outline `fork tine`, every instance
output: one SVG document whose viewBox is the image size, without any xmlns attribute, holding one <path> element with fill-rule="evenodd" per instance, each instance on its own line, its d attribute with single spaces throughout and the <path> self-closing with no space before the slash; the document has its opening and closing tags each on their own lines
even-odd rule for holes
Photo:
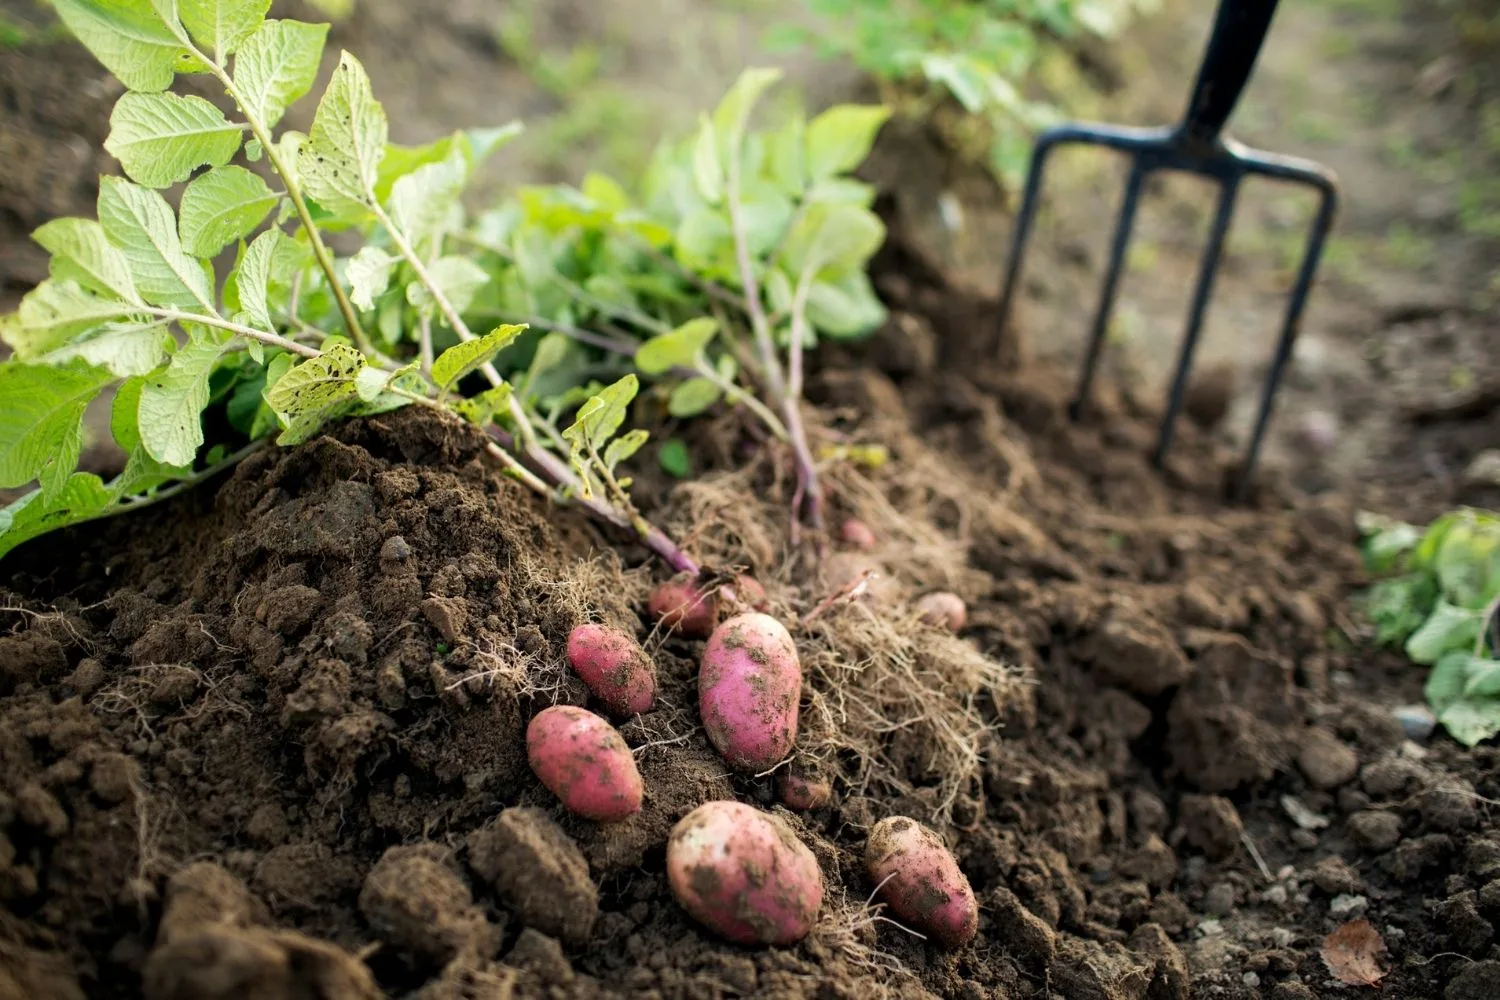
<svg viewBox="0 0 1500 1000">
<path fill-rule="evenodd" d="M 1011 249 L 998 310 L 997 341 L 1004 338 L 1015 291 L 1021 273 L 1024 253 L 1038 206 L 1042 177 L 1047 159 L 1058 138 L 1050 133 L 1043 133 L 1037 140 L 1030 163 L 1021 206 L 1016 219 Z"/>
<path fill-rule="evenodd" d="M 1206 248 L 1190 311 L 1188 324 L 1159 432 L 1153 463 L 1160 466 L 1171 446 L 1177 418 L 1181 408 L 1188 375 L 1201 331 L 1202 324 L 1221 258 L 1226 234 L 1233 215 L 1240 177 L 1237 173 L 1225 175 L 1216 215 Z"/>
<path fill-rule="evenodd" d="M 1089 396 L 1115 300 L 1123 261 L 1131 236 L 1135 214 L 1147 169 L 1141 157 L 1134 156 L 1117 217 L 1110 257 L 1098 307 L 1088 342 L 1078 385 L 1069 409 L 1070 416 L 1077 420 Z"/>
</svg>

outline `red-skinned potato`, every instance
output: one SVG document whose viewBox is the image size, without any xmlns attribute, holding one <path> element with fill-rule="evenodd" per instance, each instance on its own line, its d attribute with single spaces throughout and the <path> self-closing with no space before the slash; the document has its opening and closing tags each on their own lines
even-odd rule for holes
<svg viewBox="0 0 1500 1000">
<path fill-rule="evenodd" d="M 771 769 L 791 752 L 797 731 L 802 674 L 795 644 L 784 626 L 768 615 L 752 612 L 732 617 L 716 627 L 704 651 L 699 676 L 699 703 L 701 719 L 710 742 L 735 770 L 752 775 Z"/>
<path fill-rule="evenodd" d="M 619 822 L 638 812 L 643 801 L 643 783 L 630 750 L 618 732 L 604 718 L 576 706 L 552 706 L 533 717 L 526 734 L 528 761 L 540 781 L 574 814 L 602 823 Z"/>
<path fill-rule="evenodd" d="M 839 530 L 840 541 L 853 548 L 863 551 L 872 551 L 877 545 L 877 539 L 872 529 L 864 522 L 856 518 L 849 518 L 842 523 Z"/>
<path fill-rule="evenodd" d="M 778 772 L 776 785 L 779 798 L 786 807 L 800 813 L 824 807 L 832 800 L 832 790 L 828 781 L 821 777 L 789 768 Z"/>
<path fill-rule="evenodd" d="M 566 656 L 573 669 L 614 716 L 626 717 L 647 712 L 653 707 L 656 688 L 655 665 L 633 636 L 613 627 L 595 623 L 585 623 L 574 628 L 568 636 Z"/>
<path fill-rule="evenodd" d="M 717 595 L 700 587 L 697 580 L 690 574 L 682 574 L 657 586 L 651 593 L 648 606 L 651 616 L 667 629 L 676 631 L 685 638 L 705 638 L 711 634 L 718 620 Z"/>
<path fill-rule="evenodd" d="M 923 596 L 917 603 L 921 621 L 926 624 L 956 633 L 963 629 L 967 620 L 966 606 L 962 599 L 950 592 L 935 592 Z"/>
<path fill-rule="evenodd" d="M 860 552 L 838 552 L 829 556 L 823 563 L 823 573 L 828 587 L 832 593 L 842 593 L 863 581 L 864 586 L 855 599 L 875 605 L 888 605 L 900 596 L 901 589 L 899 584 L 887 574 L 882 564 L 870 556 Z"/>
<path fill-rule="evenodd" d="M 952 854 L 936 834 L 911 818 L 897 816 L 883 819 L 870 830 L 864 859 L 869 877 L 880 887 L 879 893 L 898 920 L 945 948 L 954 949 L 970 942 L 978 930 L 978 907 L 971 887 Z"/>
<path fill-rule="evenodd" d="M 670 885 L 677 901 L 695 920 L 731 942 L 749 945 L 789 945 L 806 936 L 818 916 L 823 894 L 821 873 L 813 854 L 780 819 L 738 802 L 713 800 L 696 808 L 675 825 L 667 844 L 666 865 Z"/>
<path fill-rule="evenodd" d="M 741 574 L 736 576 L 732 587 L 735 599 L 739 604 L 750 610 L 765 612 L 769 609 L 769 599 L 763 586 L 753 577 L 746 574 Z"/>
</svg>

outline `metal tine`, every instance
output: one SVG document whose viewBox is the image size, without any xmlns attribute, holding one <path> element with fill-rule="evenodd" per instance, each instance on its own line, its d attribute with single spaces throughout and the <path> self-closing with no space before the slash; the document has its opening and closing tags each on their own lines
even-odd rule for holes
<svg viewBox="0 0 1500 1000">
<path fill-rule="evenodd" d="M 1117 219 L 1106 276 L 1087 347 L 1078 385 L 1069 409 L 1070 418 L 1077 420 L 1089 396 L 1114 305 L 1124 258 L 1131 238 L 1136 209 L 1148 169 L 1138 155 L 1132 161 Z"/>
</svg>

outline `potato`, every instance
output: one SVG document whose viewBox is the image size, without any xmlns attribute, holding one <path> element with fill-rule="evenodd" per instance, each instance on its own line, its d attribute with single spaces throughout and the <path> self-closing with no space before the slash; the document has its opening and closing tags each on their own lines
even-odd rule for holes
<svg viewBox="0 0 1500 1000">
<path fill-rule="evenodd" d="M 892 604 L 901 597 L 901 588 L 898 582 L 889 576 L 881 563 L 866 554 L 858 552 L 841 552 L 830 555 L 823 563 L 823 575 L 831 593 L 841 593 L 863 581 L 864 587 L 857 596 L 857 600 L 877 606 Z"/>
<path fill-rule="evenodd" d="M 674 630 L 688 638 L 704 638 L 711 634 L 718 620 L 717 595 L 702 588 L 691 574 L 681 574 L 657 586 L 651 593 L 648 606 L 651 616 L 669 630 Z"/>
<path fill-rule="evenodd" d="M 734 769 L 751 775 L 771 769 L 791 752 L 797 731 L 802 674 L 796 649 L 790 634 L 775 618 L 751 611 L 726 620 L 713 632 L 704 651 L 699 677 L 699 712 L 710 742 Z"/>
<path fill-rule="evenodd" d="M 868 837 L 864 859 L 869 877 L 880 887 L 879 893 L 899 920 L 945 948 L 958 948 L 969 942 L 977 933 L 978 907 L 971 887 L 954 858 L 937 834 L 910 818 L 896 816 L 887 818 L 874 825 Z"/>
<path fill-rule="evenodd" d="M 946 629 L 956 633 L 963 629 L 967 620 L 966 605 L 962 599 L 950 592 L 935 592 L 924 596 L 916 603 L 923 624 Z"/>
<path fill-rule="evenodd" d="M 679 904 L 697 921 L 731 942 L 742 944 L 787 945 L 806 937 L 817 917 L 824 896 L 821 873 L 814 856 L 780 819 L 736 801 L 711 801 L 696 808 L 675 825 L 667 844 L 666 865 L 670 886 Z"/>
<path fill-rule="evenodd" d="M 656 688 L 655 664 L 632 636 L 619 629 L 595 623 L 586 623 L 576 627 L 570 632 L 567 643 L 567 659 L 574 670 L 614 716 L 626 717 L 650 711 L 653 706 Z"/>
<path fill-rule="evenodd" d="M 741 574 L 736 576 L 731 588 L 736 601 L 745 608 L 756 611 L 767 611 L 769 607 L 769 599 L 764 588 L 754 577 L 745 574 Z"/>
<path fill-rule="evenodd" d="M 622 821 L 640 810 L 643 798 L 643 783 L 630 750 L 618 732 L 604 718 L 576 706 L 552 706 L 532 718 L 526 737 L 529 764 L 540 781 L 572 812 L 587 819 L 605 823 Z"/>
<path fill-rule="evenodd" d="M 828 781 L 820 776 L 802 772 L 792 767 L 778 772 L 776 785 L 778 794 L 783 804 L 794 811 L 803 812 L 821 808 L 829 803 L 832 797 L 832 790 Z"/>
<path fill-rule="evenodd" d="M 842 523 L 839 530 L 839 536 L 841 541 L 852 548 L 864 551 L 873 550 L 877 545 L 877 539 L 872 529 L 864 522 L 856 518 L 849 518 Z"/>
</svg>

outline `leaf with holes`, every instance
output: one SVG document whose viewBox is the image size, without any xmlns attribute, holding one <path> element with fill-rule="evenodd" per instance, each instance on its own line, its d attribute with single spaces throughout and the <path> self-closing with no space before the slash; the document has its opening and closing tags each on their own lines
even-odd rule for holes
<svg viewBox="0 0 1500 1000">
<path fill-rule="evenodd" d="M 332 345 L 318 357 L 309 359 L 290 368 L 265 394 L 266 402 L 276 414 L 284 429 L 277 442 L 283 445 L 292 445 L 308 440 L 327 422 L 348 413 L 359 404 L 358 379 L 365 366 L 364 356 L 353 347 L 339 343 Z"/>
<path fill-rule="evenodd" d="M 367 73 L 357 59 L 345 51 L 318 106 L 307 141 L 298 152 L 298 174 L 309 196 L 316 200 L 322 208 L 344 218 L 358 219 L 367 216 L 389 131 L 384 110 L 374 97 Z"/>
</svg>

